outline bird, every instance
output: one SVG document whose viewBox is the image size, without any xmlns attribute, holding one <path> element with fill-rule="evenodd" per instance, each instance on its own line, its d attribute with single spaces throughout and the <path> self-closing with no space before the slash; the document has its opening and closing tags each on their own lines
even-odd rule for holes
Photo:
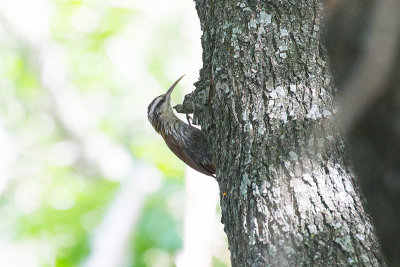
<svg viewBox="0 0 400 267">
<path fill-rule="evenodd" d="M 216 168 L 212 161 L 212 156 L 208 142 L 204 132 L 192 125 L 188 119 L 189 124 L 186 123 L 178 118 L 175 114 L 172 108 L 170 98 L 172 92 L 184 75 L 183 75 L 175 81 L 165 94 L 158 96 L 149 104 L 147 112 L 148 114 L 148 119 L 153 127 L 163 138 L 166 144 L 175 155 L 190 167 L 201 173 L 215 178 Z"/>
</svg>

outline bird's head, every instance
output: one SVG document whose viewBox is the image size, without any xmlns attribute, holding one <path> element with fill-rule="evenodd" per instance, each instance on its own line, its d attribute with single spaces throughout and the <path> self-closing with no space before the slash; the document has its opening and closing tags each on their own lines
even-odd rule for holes
<svg viewBox="0 0 400 267">
<path fill-rule="evenodd" d="M 149 120 L 156 129 L 157 130 L 156 124 L 158 124 L 162 118 L 168 119 L 168 117 L 175 117 L 170 102 L 170 96 L 173 90 L 181 79 L 185 76 L 183 75 L 176 81 L 172 85 L 165 94 L 161 95 L 157 97 L 149 104 L 148 109 L 148 118 Z"/>
</svg>

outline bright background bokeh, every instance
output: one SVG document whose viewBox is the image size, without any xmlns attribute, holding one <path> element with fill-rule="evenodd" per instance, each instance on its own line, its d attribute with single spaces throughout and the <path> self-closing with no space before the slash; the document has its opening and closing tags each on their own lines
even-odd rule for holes
<svg viewBox="0 0 400 267">
<path fill-rule="evenodd" d="M 0 266 L 32 267 L 41 266 L 199 266 L 200 258 L 209 258 L 208 266 L 229 266 L 229 256 L 217 204 L 218 195 L 216 182 L 210 178 L 196 174 L 186 178 L 190 172 L 169 150 L 147 121 L 147 106 L 153 98 L 163 93 L 181 74 L 187 74 L 174 92 L 172 100 L 176 105 L 182 101 L 184 94 L 192 90 L 201 66 L 201 30 L 193 2 L 189 0 L 107 0 L 0 0 L 0 260 Z M 206 255 L 196 253 L 205 250 Z"/>
</svg>

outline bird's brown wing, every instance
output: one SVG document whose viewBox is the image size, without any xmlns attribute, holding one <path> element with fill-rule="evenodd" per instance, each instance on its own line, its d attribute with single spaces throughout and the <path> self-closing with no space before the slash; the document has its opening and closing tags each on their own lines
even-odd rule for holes
<svg viewBox="0 0 400 267">
<path fill-rule="evenodd" d="M 195 149 L 188 150 L 191 156 L 195 161 L 199 163 L 206 173 L 208 175 L 215 177 L 216 169 L 215 165 L 212 162 L 212 158 L 209 146 L 204 133 L 200 130 L 192 126 L 188 126 L 190 127 L 189 133 L 190 131 L 190 146 Z"/>
<path fill-rule="evenodd" d="M 189 166 L 194 169 L 206 175 L 213 176 L 215 172 L 212 172 L 212 168 L 208 167 L 209 163 L 207 161 L 203 164 L 200 159 L 196 153 L 192 152 L 193 148 L 189 149 L 183 146 L 185 146 L 185 144 L 171 136 L 172 137 L 165 137 L 169 139 L 166 142 L 167 146 L 168 146 L 174 154 Z"/>
</svg>

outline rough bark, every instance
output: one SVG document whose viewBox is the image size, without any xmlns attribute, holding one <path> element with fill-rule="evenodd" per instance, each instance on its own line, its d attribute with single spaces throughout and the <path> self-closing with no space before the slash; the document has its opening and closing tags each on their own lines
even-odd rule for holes
<svg viewBox="0 0 400 267">
<path fill-rule="evenodd" d="M 342 120 L 349 121 L 349 117 L 354 117 L 354 113 L 359 113 L 348 130 L 348 136 L 354 168 L 360 181 L 362 190 L 368 202 L 368 209 L 371 214 L 389 266 L 400 266 L 400 115 L 400 20 L 398 16 L 400 12 L 400 3 L 396 0 L 383 1 L 367 0 L 357 0 L 353 1 L 345 1 L 334 11 L 329 24 L 328 41 L 330 55 L 333 63 L 335 75 L 341 94 L 348 99 L 343 99 L 343 109 L 348 110 L 345 103 L 357 103 L 359 112 L 349 112 L 343 113 Z"/>
<path fill-rule="evenodd" d="M 323 8 L 321 1 L 300 0 L 296 1 L 240 1 L 196 0 L 196 6 L 202 27 L 203 65 L 195 92 L 186 96 L 184 104 L 176 110 L 188 113 L 194 112 L 194 120 L 200 124 L 209 138 L 216 166 L 221 198 L 222 218 L 228 238 L 231 255 L 232 266 L 273 266 L 354 265 L 377 266 L 383 263 L 370 221 L 363 207 L 363 203 L 347 159 L 345 146 L 336 132 L 332 130 L 334 122 L 331 118 L 335 112 L 334 89 L 326 58 L 327 54 L 321 43 L 321 15 Z"/>
</svg>

